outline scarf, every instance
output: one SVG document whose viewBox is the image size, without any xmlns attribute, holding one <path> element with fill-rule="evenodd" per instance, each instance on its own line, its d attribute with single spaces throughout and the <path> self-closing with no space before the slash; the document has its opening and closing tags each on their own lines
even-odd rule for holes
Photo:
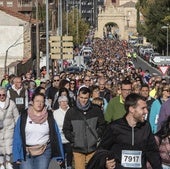
<svg viewBox="0 0 170 169">
<path fill-rule="evenodd" d="M 85 111 L 87 111 L 89 108 L 91 104 L 90 105 L 90 100 L 87 101 L 86 105 L 82 106 L 79 101 L 78 99 L 76 102 L 76 107 L 77 105 L 78 109 Z"/>
<path fill-rule="evenodd" d="M 48 114 L 47 109 L 45 108 L 42 110 L 41 115 L 36 115 L 34 112 L 34 110 L 32 106 L 29 106 L 28 111 L 28 115 L 34 123 L 38 124 L 42 124 L 43 123 L 47 120 Z"/>
</svg>

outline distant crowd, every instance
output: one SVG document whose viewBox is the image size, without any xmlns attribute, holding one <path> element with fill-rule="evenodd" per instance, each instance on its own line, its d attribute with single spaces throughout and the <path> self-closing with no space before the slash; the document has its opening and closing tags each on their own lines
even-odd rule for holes
<svg viewBox="0 0 170 169">
<path fill-rule="evenodd" d="M 3 112 L 3 119 L 0 115 L 0 121 L 9 118 L 2 129 L 6 133 L 5 125 L 7 129 L 11 125 L 10 132 L 3 137 L 10 140 L 5 144 L 4 139 L 0 139 L 0 143 L 11 149 L 6 150 L 0 146 L 0 169 L 4 169 L 3 167 L 6 162 L 6 169 L 12 169 L 10 154 L 14 155 L 14 162 L 21 166 L 21 169 L 35 169 L 34 163 L 37 169 L 48 169 L 50 158 L 50 153 L 55 157 L 62 168 L 70 169 L 73 168 L 73 158 L 75 169 L 84 169 L 89 160 L 95 158 L 97 161 L 96 153 L 98 149 L 98 142 L 100 142 L 99 148 L 109 150 L 111 146 L 118 145 L 119 149 L 113 148 L 117 155 L 110 158 L 112 159 L 107 159 L 103 165 L 108 169 L 114 168 L 119 169 L 120 166 L 134 168 L 133 166 L 144 169 L 152 167 L 154 169 L 161 169 L 160 166 L 170 168 L 170 156 L 166 157 L 166 161 L 161 155 L 158 149 L 160 142 L 156 144 L 154 140 L 154 134 L 162 140 L 170 135 L 170 124 L 167 132 L 163 137 L 162 125 L 169 119 L 170 113 L 170 109 L 169 105 L 170 101 L 170 86 L 166 79 L 156 75 L 151 75 L 148 70 L 143 70 L 134 66 L 133 62 L 137 62 L 137 55 L 133 48 L 125 41 L 106 39 L 94 39 L 92 46 L 93 50 L 90 61 L 88 64 L 88 69 L 80 73 L 59 72 L 54 75 L 47 76 L 45 67 L 41 72 L 41 77 L 36 78 L 31 70 L 21 76 L 15 75 L 5 75 L 1 82 L 0 93 L 0 113 Z M 130 151 L 130 157 L 134 156 L 135 152 L 139 153 L 137 157 L 140 161 L 129 162 L 120 160 Z M 123 130 L 119 131 L 121 135 L 124 130 L 121 124 L 126 126 L 126 132 L 124 133 L 129 133 L 127 141 L 123 135 L 121 141 L 118 139 L 119 135 L 114 127 L 118 125 Z M 44 149 L 42 153 L 33 155 L 30 147 L 34 147 L 38 145 L 44 145 Z M 130 136 L 132 131 L 127 128 L 127 126 L 134 128 L 134 132 L 138 133 L 139 131 L 143 132 L 143 136 L 140 134 L 142 142 L 134 135 Z M 98 169 L 100 168 L 97 163 L 90 162 L 87 169 Z M 108 134 L 113 134 L 117 142 L 110 140 L 107 143 Z M 111 123 L 112 128 L 108 129 L 109 133 L 103 135 L 107 125 Z M 137 142 L 129 143 L 130 137 L 136 138 Z M 38 155 L 37 161 L 45 161 L 44 165 L 34 161 Z M 6 110 L 15 115 L 5 116 Z M 124 138 L 125 142 L 126 151 L 119 154 L 123 150 Z M 145 127 L 138 126 L 138 123 L 144 124 Z M 9 123 L 9 119 L 13 119 L 13 123 Z M 170 154 L 169 142 L 168 143 L 168 151 Z M 145 126 L 144 121 L 149 122 Z M 1 148 L 4 150 L 1 156 Z M 26 168 L 31 164 L 31 168 Z M 94 168 L 89 168 L 91 164 Z M 12 102 L 8 101 L 9 97 Z M 123 122 L 119 120 L 123 118 Z M 165 149 L 163 153 L 167 153 Z M 19 141 L 16 141 L 19 136 Z M 162 163 L 159 158 L 162 158 Z M 113 122 L 118 121 L 117 124 Z M 14 131 L 14 138 L 12 136 Z M 45 156 L 42 157 L 43 152 Z"/>
</svg>

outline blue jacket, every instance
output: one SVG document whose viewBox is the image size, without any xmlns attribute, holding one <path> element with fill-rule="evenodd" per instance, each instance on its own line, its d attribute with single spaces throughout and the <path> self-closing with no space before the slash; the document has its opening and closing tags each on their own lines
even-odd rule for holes
<svg viewBox="0 0 170 169">
<path fill-rule="evenodd" d="M 160 99 L 157 99 L 152 103 L 149 116 L 149 120 L 152 130 L 153 133 L 155 134 L 157 131 L 158 119 L 160 111 L 160 110 L 162 103 Z"/>
<path fill-rule="evenodd" d="M 27 116 L 27 112 L 25 109 L 25 111 L 21 113 L 20 117 L 19 117 L 16 125 L 14 130 L 13 145 L 13 161 L 15 162 L 25 160 L 26 152 L 26 146 L 25 133 L 25 129 Z M 48 120 L 50 132 L 50 136 L 51 152 L 51 158 L 55 157 L 57 161 L 58 160 L 64 160 L 64 153 L 60 135 L 58 127 L 53 117 L 53 116 L 52 112 L 48 112 Z"/>
</svg>

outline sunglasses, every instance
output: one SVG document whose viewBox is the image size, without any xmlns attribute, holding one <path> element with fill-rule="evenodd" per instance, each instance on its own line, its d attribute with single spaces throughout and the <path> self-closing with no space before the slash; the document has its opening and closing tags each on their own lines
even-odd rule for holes
<svg viewBox="0 0 170 169">
<path fill-rule="evenodd" d="M 2 95 L 3 97 L 7 95 L 5 94 L 0 94 L 0 98 Z"/>
<path fill-rule="evenodd" d="M 59 79 L 55 80 L 54 81 L 54 82 L 59 81 Z"/>
</svg>

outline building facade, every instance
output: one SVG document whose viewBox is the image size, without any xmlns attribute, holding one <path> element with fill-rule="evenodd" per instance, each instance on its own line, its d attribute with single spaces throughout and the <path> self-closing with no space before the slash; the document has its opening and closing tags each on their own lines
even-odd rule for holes
<svg viewBox="0 0 170 169">
<path fill-rule="evenodd" d="M 97 26 L 97 22 L 99 10 L 104 4 L 104 0 L 65 0 L 64 3 L 64 7 L 66 11 L 67 7 L 68 4 L 68 10 L 71 10 L 73 8 L 78 8 L 80 14 L 82 18 L 90 24 L 90 26 L 95 27 Z"/>
<path fill-rule="evenodd" d="M 28 63 L 27 65 L 27 61 L 32 60 L 32 58 L 35 54 L 36 41 L 34 37 L 35 37 L 34 32 L 33 32 L 36 22 L 35 20 L 31 18 L 20 13 L 16 12 L 13 11 L 8 8 L 0 6 L 0 28 L 1 34 L 0 39 L 1 43 L 0 48 L 0 75 L 4 75 L 5 73 L 12 74 L 12 73 L 20 75 L 29 69 L 32 69 L 32 64 Z M 20 68 L 16 69 L 16 68 L 20 62 Z"/>
<path fill-rule="evenodd" d="M 138 34 L 137 33 L 137 24 L 136 26 L 137 20 L 137 11 L 135 7 L 137 0 L 106 0 L 104 4 L 104 8 L 99 9 L 98 20 L 97 28 L 95 33 L 95 37 L 103 38 L 105 36 L 113 36 L 116 34 L 120 39 L 124 39 L 128 40 L 129 36 Z"/>
</svg>

